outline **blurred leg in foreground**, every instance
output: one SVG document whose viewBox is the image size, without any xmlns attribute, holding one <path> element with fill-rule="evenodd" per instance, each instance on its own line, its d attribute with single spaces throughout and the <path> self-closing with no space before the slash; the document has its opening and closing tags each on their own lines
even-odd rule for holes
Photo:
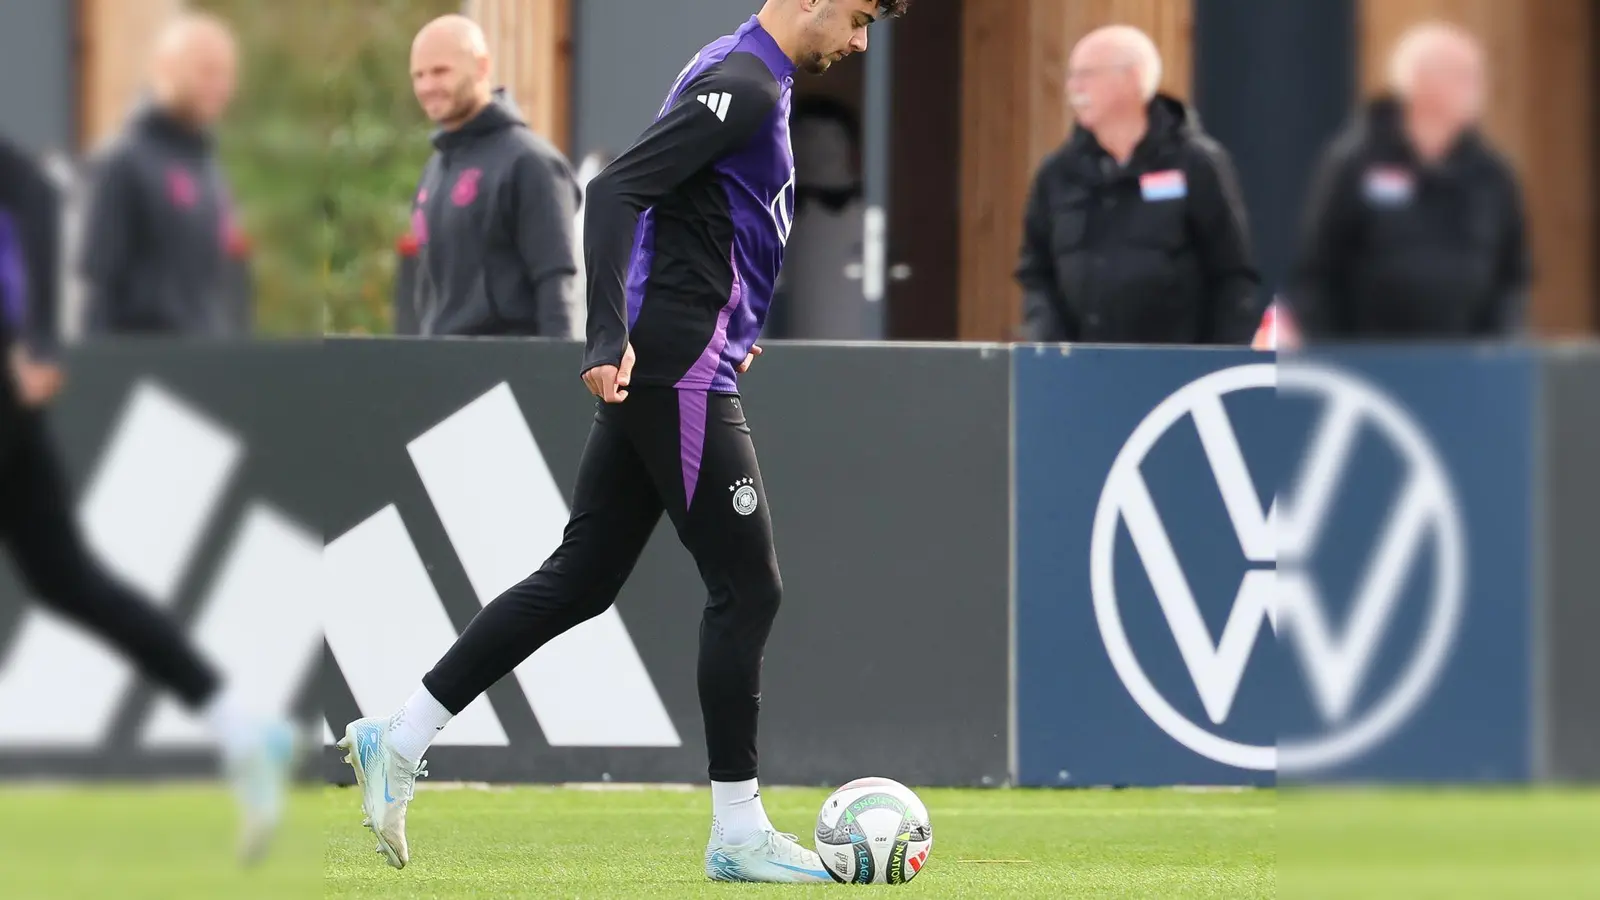
<svg viewBox="0 0 1600 900">
<path fill-rule="evenodd" d="M 6 425 L 0 435 L 0 535 L 31 595 L 41 603 L 104 640 L 206 722 L 215 739 L 244 818 L 240 852 L 250 862 L 262 856 L 283 813 L 284 794 L 295 758 L 295 734 L 289 723 L 264 720 L 247 711 L 222 682 L 215 668 L 198 654 L 170 617 L 111 578 L 90 554 L 75 520 L 63 471 L 52 450 L 41 410 L 24 408 L 8 387 L 0 403 L 12 407 L 0 414 Z"/>
<path fill-rule="evenodd" d="M 54 360 L 55 284 L 51 276 L 57 253 L 59 199 L 41 168 L 20 153 L 0 152 L 0 379 L 0 543 L 7 549 L 33 598 L 109 643 L 152 679 L 167 688 L 211 726 L 244 817 L 241 851 L 250 861 L 261 856 L 282 815 L 285 791 L 294 756 L 294 731 L 287 723 L 271 723 L 245 712 L 240 701 L 224 688 L 215 669 L 199 656 L 171 619 L 112 579 L 92 557 L 78 528 L 64 474 L 49 439 L 44 410 L 61 388 L 63 374 Z M 36 683 L 31 690 L 50 691 L 54 685 Z"/>
</svg>

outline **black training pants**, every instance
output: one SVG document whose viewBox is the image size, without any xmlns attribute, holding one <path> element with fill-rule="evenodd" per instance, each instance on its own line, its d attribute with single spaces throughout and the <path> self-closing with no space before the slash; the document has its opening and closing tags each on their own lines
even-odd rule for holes
<svg viewBox="0 0 1600 900">
<path fill-rule="evenodd" d="M 756 741 L 762 655 L 782 594 L 766 498 L 749 430 L 738 396 L 658 387 L 637 387 L 618 405 L 600 404 L 578 471 L 570 518 L 561 544 L 539 570 L 486 605 L 422 683 L 449 712 L 456 713 L 548 641 L 610 608 L 665 510 L 685 547 L 693 554 L 709 594 L 701 625 L 698 681 L 712 781 L 740 781 L 756 777 Z"/>
<path fill-rule="evenodd" d="M 90 554 L 79 530 L 64 475 L 51 446 L 42 413 L 0 408 L 0 544 L 4 544 L 32 597 L 108 642 L 147 676 L 171 690 L 191 709 L 201 706 L 218 688 L 219 676 L 193 649 L 173 619 L 111 578 Z M 0 406 L 14 403 L 7 391 L 0 390 Z"/>
</svg>

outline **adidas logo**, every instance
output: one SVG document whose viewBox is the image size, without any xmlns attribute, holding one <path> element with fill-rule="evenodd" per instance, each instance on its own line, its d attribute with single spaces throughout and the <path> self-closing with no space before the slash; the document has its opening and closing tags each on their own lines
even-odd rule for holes
<svg viewBox="0 0 1600 900">
<path fill-rule="evenodd" d="M 698 95 L 696 99 L 714 112 L 720 121 L 726 121 L 727 112 L 731 102 L 731 95 L 725 92 Z"/>
<path fill-rule="evenodd" d="M 567 505 L 509 385 L 501 383 L 410 442 L 407 452 L 480 604 L 486 604 L 533 571 L 560 542 L 568 516 Z M 386 715 L 403 705 L 423 675 L 458 637 L 397 507 L 390 504 L 328 543 L 323 557 L 327 594 L 324 617 L 328 646 L 363 715 Z M 546 644 L 515 670 L 515 678 L 549 744 L 554 747 L 680 747 L 682 742 L 616 607 Z M 456 716 L 434 745 L 509 746 L 507 734 L 488 697 L 482 695 Z M 323 736 L 332 744 L 332 729 Z"/>
<path fill-rule="evenodd" d="M 150 380 L 135 385 L 82 496 L 78 512 L 85 539 L 108 572 L 159 606 L 171 607 L 199 564 L 202 546 L 247 451 L 235 434 Z M 286 712 L 320 660 L 321 538 L 264 502 L 252 501 L 229 538 L 191 624 L 191 634 L 248 703 L 264 711 Z M 0 748 L 94 748 L 105 744 L 136 683 L 132 668 L 97 639 L 40 607 L 29 607 L 0 666 Z M 138 744 L 147 749 L 204 748 L 210 742 L 201 724 L 164 694 L 139 726 Z"/>
<path fill-rule="evenodd" d="M 191 635 L 247 701 L 260 710 L 288 711 L 321 662 L 324 640 L 363 715 L 387 714 L 401 706 L 420 678 L 458 636 L 396 506 L 389 504 L 324 546 L 320 536 L 264 502 L 252 501 L 222 547 L 189 624 Z M 154 603 L 170 609 L 204 566 L 205 546 L 248 450 L 239 435 L 148 379 L 133 388 L 83 493 L 78 511 L 85 538 L 106 570 Z M 410 442 L 406 449 L 481 605 L 526 576 L 559 541 L 569 511 L 509 386 L 502 383 Z M 28 607 L 8 647 L 0 643 L 0 751 L 104 748 L 135 692 L 135 671 L 98 639 L 40 607 Z M 516 681 L 552 747 L 679 747 L 683 744 L 617 610 L 613 608 L 546 645 L 515 671 Z M 202 724 L 163 694 L 137 726 L 139 747 L 151 750 L 200 749 L 210 744 Z M 509 747 L 507 735 L 487 698 L 478 698 L 440 736 L 437 745 Z M 324 742 L 334 744 L 333 730 L 324 721 Z"/>
</svg>

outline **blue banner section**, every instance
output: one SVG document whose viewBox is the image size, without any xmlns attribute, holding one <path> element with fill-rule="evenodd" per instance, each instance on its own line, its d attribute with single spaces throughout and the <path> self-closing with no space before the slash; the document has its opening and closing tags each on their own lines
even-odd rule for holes
<svg viewBox="0 0 1600 900">
<path fill-rule="evenodd" d="M 1023 784 L 1271 784 L 1278 780 L 1520 780 L 1530 776 L 1533 444 L 1536 378 L 1532 355 L 1514 351 L 1375 349 L 1283 358 L 1243 351 L 1022 348 L 1015 353 L 1017 774 Z"/>
</svg>

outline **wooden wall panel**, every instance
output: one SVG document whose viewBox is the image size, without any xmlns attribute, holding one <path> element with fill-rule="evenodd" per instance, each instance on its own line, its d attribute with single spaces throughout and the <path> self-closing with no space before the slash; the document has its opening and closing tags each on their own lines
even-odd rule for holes
<svg viewBox="0 0 1600 900">
<path fill-rule="evenodd" d="M 1523 180 L 1538 278 L 1533 295 L 1532 321 L 1541 333 L 1552 336 L 1582 334 L 1595 330 L 1597 285 L 1593 256 L 1598 246 L 1595 178 L 1600 166 L 1600 141 L 1593 118 L 1585 113 L 1594 107 L 1596 86 L 1590 60 L 1600 49 L 1594 46 L 1596 4 L 1589 0 L 1361 0 L 1362 80 L 1369 92 L 1387 87 L 1387 57 L 1394 43 L 1409 25 L 1428 19 L 1448 20 L 1470 29 L 1484 41 L 1490 63 L 1490 100 L 1485 130 L 1516 167 Z"/>
<path fill-rule="evenodd" d="M 1021 292 L 1013 277 L 1021 241 L 1023 215 L 1029 186 L 1039 163 L 1066 139 L 1072 125 L 1065 95 L 1066 66 L 1073 47 L 1089 31 L 1108 24 L 1131 24 L 1149 33 L 1164 54 L 1164 91 L 1187 99 L 1192 82 L 1192 0 L 967 0 L 963 49 L 960 334 L 963 340 L 1011 340 L 1018 336 Z"/>
<path fill-rule="evenodd" d="M 1012 323 L 1019 321 L 1020 293 L 1011 277 L 1020 243 L 1022 214 L 1037 146 L 1047 146 L 1049 131 L 1036 124 L 1033 96 L 1045 81 L 1035 60 L 1060 54 L 1061 37 L 1031 33 L 1032 0 L 968 0 L 963 51 L 961 150 L 959 337 L 964 340 L 1009 340 Z"/>
<path fill-rule="evenodd" d="M 534 130 L 570 154 L 571 4 L 572 0 L 469 0 L 464 11 L 486 30 L 494 65 L 494 77 L 497 83 L 506 86 Z"/>
<path fill-rule="evenodd" d="M 82 149 L 90 149 L 116 131 L 128 115 L 144 84 L 148 71 L 149 56 L 158 31 L 185 6 L 181 0 L 78 0 L 81 71 L 80 92 L 80 132 Z"/>
</svg>

